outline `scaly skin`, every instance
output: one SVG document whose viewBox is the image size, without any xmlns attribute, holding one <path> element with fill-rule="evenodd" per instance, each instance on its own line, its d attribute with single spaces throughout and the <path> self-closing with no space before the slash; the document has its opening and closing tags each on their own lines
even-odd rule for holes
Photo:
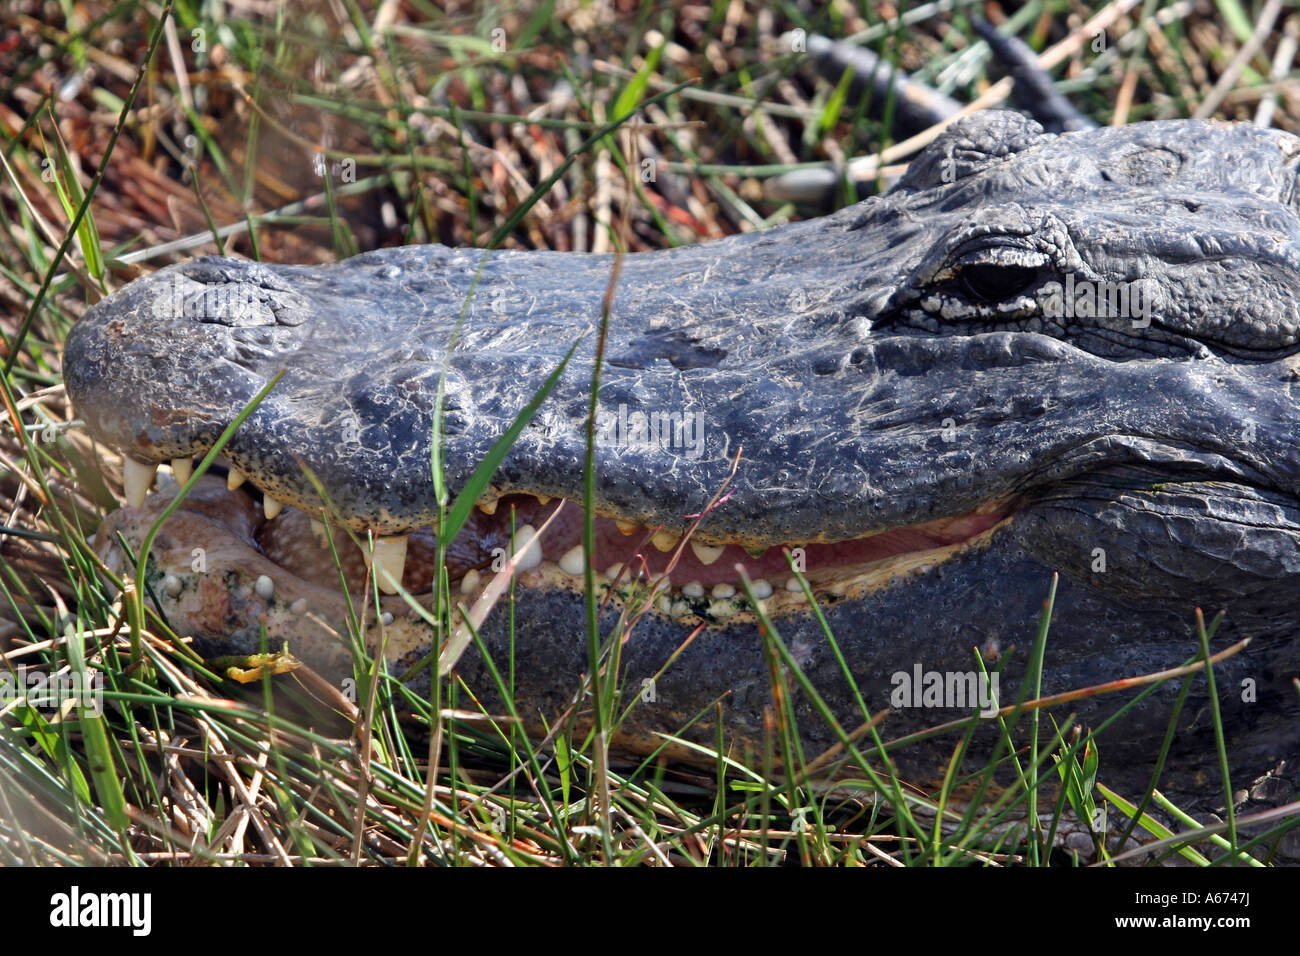
<svg viewBox="0 0 1300 956">
<path fill-rule="evenodd" d="M 1236 784 L 1300 756 L 1296 696 L 1288 683 L 1300 670 L 1295 612 L 1300 574 L 1300 376 L 1300 221 L 1297 217 L 1297 139 L 1276 131 L 1188 120 L 1050 136 L 1016 114 L 984 113 L 957 124 L 918 158 L 894 191 L 818 220 L 687 248 L 626 256 L 614 301 L 600 399 L 603 412 L 697 414 L 699 444 L 602 441 L 597 450 L 596 512 L 642 529 L 624 540 L 604 521 L 596 568 L 623 560 L 656 528 L 670 540 L 688 529 L 740 459 L 725 502 L 701 519 L 694 540 L 729 548 L 711 565 L 684 552 L 667 599 L 640 621 L 623 651 L 629 687 L 653 676 L 700 622 L 706 628 L 630 716 L 622 741 L 642 748 L 705 712 L 688 736 L 712 741 L 710 703 L 721 696 L 731 739 L 757 747 L 771 695 L 754 616 L 726 592 L 739 561 L 772 583 L 775 625 L 833 711 L 850 727 L 862 719 L 834 652 L 806 605 L 784 591 L 785 565 L 775 550 L 753 559 L 738 547 L 801 546 L 832 632 L 871 710 L 888 705 L 896 672 L 974 669 L 973 646 L 1001 648 L 1004 698 L 1013 698 L 1053 570 L 1063 573 L 1047 655 L 1046 693 L 1174 666 L 1196 654 L 1193 608 L 1229 611 L 1214 647 L 1250 636 L 1254 642 L 1217 672 Z M 94 436 L 145 464 L 202 453 L 278 369 L 287 375 L 231 440 L 229 461 L 268 496 L 315 515 L 321 504 L 299 466 L 308 465 L 352 529 L 397 536 L 431 524 L 436 514 L 429 464 L 434 392 L 444 371 L 448 396 L 443 458 L 453 493 L 577 339 L 597 322 L 613 263 L 607 256 L 426 247 L 374 251 L 330 267 L 266 266 L 210 257 L 160 270 L 93 308 L 67 342 L 68 390 Z M 568 703 L 586 656 L 580 580 L 554 567 L 575 540 L 572 522 L 543 543 L 543 563 L 525 573 L 515 620 L 517 698 L 524 713 L 552 715 Z M 581 500 L 585 419 L 595 337 L 588 333 L 560 384 L 502 464 L 482 505 L 515 503 L 521 527 L 551 510 L 525 495 Z M 1104 778 L 1127 790 L 1144 788 L 1177 688 L 1167 687 L 1102 740 Z M 1214 765 L 1204 684 L 1196 683 L 1165 787 L 1214 794 Z M 1059 290 L 1105 280 L 1134 295 L 1128 316 L 1060 315 Z M 507 535 L 505 507 L 477 517 L 456 580 Z M 244 629 L 183 615 L 217 649 L 250 646 Z M 918 707 L 890 715 L 887 738 L 961 714 Z M 795 703 L 808 754 L 835 740 L 801 694 Z M 1105 697 L 1065 707 L 1093 726 L 1118 705 Z M 499 613 L 483 629 L 491 653 L 504 656 L 509 634 Z M 473 653 L 460 666 L 471 687 L 488 687 Z M 246 583 L 259 540 L 227 570 Z M 639 552 L 658 573 L 669 560 L 648 544 Z M 116 520 L 130 531 L 141 519 L 131 510 Z"/>
</svg>

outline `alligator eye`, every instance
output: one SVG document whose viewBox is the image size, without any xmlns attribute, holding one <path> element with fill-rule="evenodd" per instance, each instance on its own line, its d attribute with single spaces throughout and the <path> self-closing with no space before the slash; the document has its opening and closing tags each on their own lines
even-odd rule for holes
<svg viewBox="0 0 1300 956">
<path fill-rule="evenodd" d="M 989 303 L 1005 301 L 1028 289 L 1038 277 L 1039 269 L 1034 267 L 1003 265 L 986 263 L 968 265 L 960 269 L 955 279 L 958 287 L 967 298 L 978 302 Z"/>
</svg>

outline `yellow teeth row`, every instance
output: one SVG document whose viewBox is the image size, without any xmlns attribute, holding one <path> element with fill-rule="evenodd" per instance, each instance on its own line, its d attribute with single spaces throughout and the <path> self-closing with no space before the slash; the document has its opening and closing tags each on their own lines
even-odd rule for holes
<svg viewBox="0 0 1300 956">
<path fill-rule="evenodd" d="M 123 458 L 123 483 L 128 504 L 135 508 L 141 507 L 154 481 L 159 467 L 159 463 L 142 463 L 128 456 Z M 170 467 L 175 480 L 182 485 L 189 481 L 193 473 L 193 459 L 188 457 L 178 457 L 170 461 Z M 246 476 L 236 468 L 232 467 L 228 471 L 227 484 L 229 490 L 234 491 L 246 481 Z"/>
<path fill-rule="evenodd" d="M 142 463 L 129 457 L 124 457 L 123 472 L 124 489 L 128 504 L 135 509 L 142 506 L 158 472 L 159 463 Z M 172 473 L 177 482 L 182 485 L 189 481 L 193 473 L 193 459 L 186 457 L 172 459 L 170 463 Z M 269 519 L 276 517 L 284 507 L 284 503 L 264 493 L 263 500 L 264 515 Z M 233 492 L 246 482 L 247 478 L 239 469 L 232 466 L 228 469 L 227 486 Z"/>
</svg>

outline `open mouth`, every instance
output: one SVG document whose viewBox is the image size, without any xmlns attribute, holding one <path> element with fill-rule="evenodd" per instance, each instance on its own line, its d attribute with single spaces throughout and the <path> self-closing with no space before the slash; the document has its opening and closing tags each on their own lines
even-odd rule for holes
<svg viewBox="0 0 1300 956">
<path fill-rule="evenodd" d="M 815 589 L 833 591 L 870 572 L 899 572 L 939 560 L 942 552 L 968 542 L 1003 519 L 1006 507 L 992 504 L 973 513 L 832 543 L 790 542 L 761 549 L 728 542 L 706 542 L 691 534 L 681 535 L 598 515 L 595 520 L 593 568 L 611 582 L 654 582 L 665 577 L 662 589 L 674 599 L 727 601 L 742 591 L 740 565 L 751 579 L 757 598 L 768 598 L 780 590 L 801 601 L 805 594 L 791 566 L 803 573 Z M 512 553 L 522 552 L 519 564 L 525 575 L 535 570 L 548 577 L 556 571 L 577 579 L 584 574 L 581 504 L 560 499 L 544 502 L 530 495 L 511 495 L 499 500 L 490 515 L 477 508 L 468 536 L 480 542 L 480 551 L 509 546 L 514 528 Z M 550 519 L 550 524 L 539 542 L 533 536 Z"/>
<path fill-rule="evenodd" d="M 961 515 L 834 542 L 793 542 L 761 548 L 676 534 L 599 515 L 595 519 L 592 566 L 598 585 L 625 599 L 636 589 L 653 590 L 657 610 L 675 617 L 693 615 L 710 620 L 726 619 L 750 607 L 739 568 L 750 578 L 755 596 L 772 612 L 808 603 L 797 570 L 817 596 L 832 602 L 856 589 L 870 589 L 897 575 L 923 571 L 982 540 L 1012 512 L 1011 503 L 1003 499 Z M 564 499 L 542 499 L 528 494 L 509 494 L 474 509 L 458 537 L 446 548 L 445 565 L 453 590 L 472 596 L 514 556 L 517 582 L 524 587 L 546 586 L 582 590 L 585 578 L 582 504 Z M 339 569 L 355 593 L 365 587 L 368 559 L 339 528 L 327 536 L 323 522 L 263 495 L 260 508 L 248 493 L 251 483 L 238 490 L 222 489 L 215 476 L 185 505 L 209 512 L 285 572 L 324 586 L 337 586 Z M 438 544 L 433 528 L 422 528 L 400 537 L 376 537 L 374 572 L 382 592 L 396 594 L 395 580 L 417 597 L 431 591 Z M 328 549 L 332 538 L 341 566 L 336 569 Z"/>
</svg>

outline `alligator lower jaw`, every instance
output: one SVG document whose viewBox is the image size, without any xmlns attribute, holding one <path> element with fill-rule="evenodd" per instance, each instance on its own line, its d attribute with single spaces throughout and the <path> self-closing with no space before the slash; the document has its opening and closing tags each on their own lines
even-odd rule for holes
<svg viewBox="0 0 1300 956">
<path fill-rule="evenodd" d="M 599 587 L 621 599 L 653 589 L 655 610 L 675 618 L 693 617 L 718 622 L 750 609 L 740 570 L 750 579 L 755 594 L 772 613 L 806 607 L 808 597 L 791 567 L 792 560 L 816 596 L 832 600 L 878 587 L 895 576 L 923 572 L 957 553 L 986 541 L 1011 510 L 1007 501 L 997 501 L 962 515 L 832 543 L 795 543 L 758 550 L 735 544 L 707 545 L 599 516 L 595 520 L 596 559 L 592 563 Z M 516 558 L 517 581 L 523 588 L 584 589 L 582 506 L 564 499 L 543 500 L 518 493 L 501 498 L 490 514 L 476 507 L 456 541 L 447 550 L 445 561 L 452 588 L 465 595 L 475 594 L 512 553 Z M 291 506 L 270 520 L 245 491 L 229 491 L 218 478 L 203 478 L 177 513 L 198 512 L 215 521 L 229 540 L 221 542 L 223 551 L 242 546 L 256 551 L 282 573 L 309 584 L 337 590 L 340 569 L 354 594 L 365 587 L 367 560 L 349 537 L 336 528 L 330 536 L 341 561 L 336 569 L 321 524 Z M 430 593 L 438 543 L 431 529 L 421 529 L 403 537 L 402 587 L 417 596 Z M 141 509 L 126 509 L 109 519 L 148 526 L 174 492 L 150 495 Z M 391 595 L 397 591 L 380 575 L 381 590 Z"/>
</svg>

